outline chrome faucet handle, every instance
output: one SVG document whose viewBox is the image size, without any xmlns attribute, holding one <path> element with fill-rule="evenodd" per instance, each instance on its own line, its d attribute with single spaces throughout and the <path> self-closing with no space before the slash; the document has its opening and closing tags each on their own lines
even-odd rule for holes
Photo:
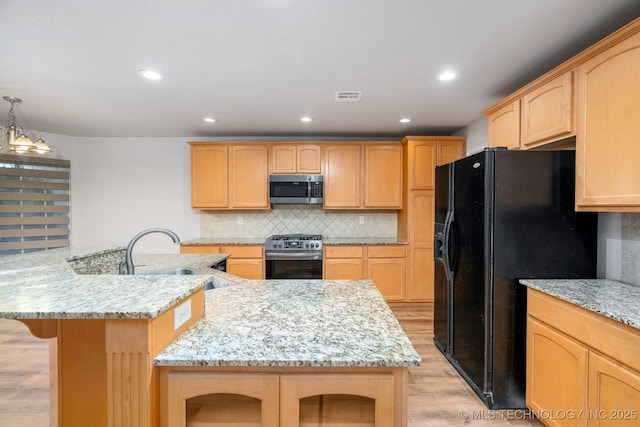
<svg viewBox="0 0 640 427">
<path fill-rule="evenodd" d="M 126 265 L 125 259 L 119 263 L 118 271 L 120 275 L 122 275 L 127 274 Z"/>
</svg>

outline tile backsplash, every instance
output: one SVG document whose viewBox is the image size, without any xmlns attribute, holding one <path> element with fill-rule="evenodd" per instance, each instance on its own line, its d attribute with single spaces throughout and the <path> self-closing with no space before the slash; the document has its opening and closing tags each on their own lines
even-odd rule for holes
<svg viewBox="0 0 640 427">
<path fill-rule="evenodd" d="M 357 238 L 376 237 L 395 238 L 397 234 L 397 211 L 336 211 L 324 210 L 321 206 L 277 205 L 270 210 L 260 211 L 223 211 L 201 212 L 201 238 L 265 238 L 274 234 L 291 234 L 295 233 L 312 234 L 321 234 L 326 238 Z"/>
<path fill-rule="evenodd" d="M 622 213 L 622 231 L 621 235 L 622 241 L 622 257 L 621 280 L 625 282 L 632 283 L 640 285 L 640 213 Z"/>
</svg>

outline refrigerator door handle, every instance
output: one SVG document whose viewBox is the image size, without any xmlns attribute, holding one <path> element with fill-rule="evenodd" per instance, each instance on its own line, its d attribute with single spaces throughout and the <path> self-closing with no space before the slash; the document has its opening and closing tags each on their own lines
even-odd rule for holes
<svg viewBox="0 0 640 427">
<path fill-rule="evenodd" d="M 453 283 L 453 272 L 451 268 L 450 261 L 450 241 L 451 225 L 453 221 L 453 214 L 449 211 L 446 216 L 444 230 L 444 235 L 442 247 L 442 256 L 446 278 L 449 283 Z"/>
</svg>

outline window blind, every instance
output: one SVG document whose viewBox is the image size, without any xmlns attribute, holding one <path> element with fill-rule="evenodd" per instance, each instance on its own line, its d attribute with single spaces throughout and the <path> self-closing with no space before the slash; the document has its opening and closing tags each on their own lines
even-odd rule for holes
<svg viewBox="0 0 640 427">
<path fill-rule="evenodd" d="M 0 154 L 0 255 L 25 253 L 69 246 L 70 239 L 69 200 L 70 162 L 65 160 L 37 157 L 28 157 L 9 154 Z"/>
</svg>

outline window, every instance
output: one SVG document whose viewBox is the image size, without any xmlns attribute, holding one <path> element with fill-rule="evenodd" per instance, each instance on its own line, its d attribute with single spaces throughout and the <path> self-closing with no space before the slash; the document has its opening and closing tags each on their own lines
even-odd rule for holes
<svg viewBox="0 0 640 427">
<path fill-rule="evenodd" d="M 70 229 L 69 224 L 69 194 L 70 162 L 66 160 L 19 156 L 11 154 L 1 154 L 0 159 L 0 255 L 25 253 L 69 246 Z"/>
</svg>

